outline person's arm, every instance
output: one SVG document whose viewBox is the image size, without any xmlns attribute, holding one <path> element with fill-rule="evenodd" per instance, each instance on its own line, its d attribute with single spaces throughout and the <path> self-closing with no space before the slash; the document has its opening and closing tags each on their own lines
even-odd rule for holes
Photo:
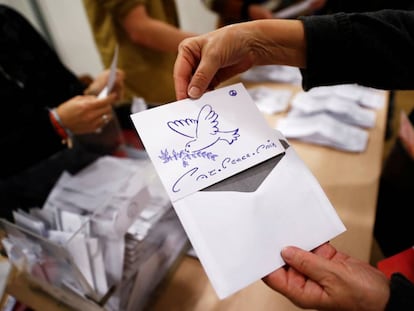
<svg viewBox="0 0 414 311">
<path fill-rule="evenodd" d="M 400 273 L 396 273 L 391 276 L 390 287 L 390 297 L 386 307 L 385 311 L 393 311 L 410 310 L 414 310 L 414 284 L 412 283 Z"/>
<path fill-rule="evenodd" d="M 356 12 L 363 12 L 376 11 L 384 9 L 392 9 L 409 10 L 414 8 L 414 3 L 410 0 L 396 0 L 392 1 L 386 0 L 366 0 L 362 1 L 358 0 L 327 0 L 325 4 L 320 13 L 325 14 L 329 14 L 341 12 L 345 12 L 349 13 Z"/>
<path fill-rule="evenodd" d="M 316 86 L 349 83 L 358 83 L 362 85 L 386 89 L 414 89 L 414 56 L 414 11 L 383 10 L 378 12 L 350 14 L 339 13 L 334 15 L 301 17 L 301 20 L 263 20 L 231 25 L 197 37 L 184 40 L 180 46 L 174 70 L 175 87 L 177 99 L 188 97 L 199 98 L 206 90 L 254 65 L 265 65 L 272 64 L 296 66 L 302 69 L 304 90 Z"/>
<path fill-rule="evenodd" d="M 180 42 L 184 39 L 196 35 L 193 33 L 187 32 L 167 23 L 153 18 L 148 15 L 144 5 L 137 5 L 128 12 L 122 20 L 122 24 L 128 36 L 134 43 L 142 45 L 155 50 L 166 52 L 176 52 Z"/>
<path fill-rule="evenodd" d="M 316 16 L 300 17 L 304 24 L 305 34 L 308 48 L 306 52 L 307 66 L 306 70 L 302 70 L 304 90 L 307 90 L 315 86 L 348 83 L 355 83 L 381 89 L 414 89 L 414 79 L 412 74 L 414 70 L 414 17 L 414 11 L 383 10 L 370 13 L 341 13 L 322 16 Z"/>
<path fill-rule="evenodd" d="M 282 256 L 287 265 L 266 276 L 263 280 L 269 287 L 285 296 L 298 306 L 302 308 L 330 311 L 349 311 L 353 310 L 366 311 L 384 311 L 390 296 L 389 282 L 384 274 L 367 263 L 351 257 L 338 251 L 327 242 L 312 252 L 308 252 L 295 247 L 287 247 L 282 252 Z"/>
<path fill-rule="evenodd" d="M 214 87 L 231 77 L 246 70 L 255 65 L 262 65 L 276 63 L 305 68 L 305 43 L 303 23 L 297 20 L 268 20 L 253 21 L 226 26 L 206 34 L 184 40 L 180 45 L 174 69 L 174 77 L 177 99 L 182 99 L 188 97 L 196 98 L 201 96 L 205 91 Z"/>
</svg>

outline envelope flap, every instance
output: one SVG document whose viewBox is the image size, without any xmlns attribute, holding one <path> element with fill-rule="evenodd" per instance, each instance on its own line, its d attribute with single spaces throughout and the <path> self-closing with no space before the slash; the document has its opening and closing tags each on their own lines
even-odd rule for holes
<svg viewBox="0 0 414 311">
<path fill-rule="evenodd" d="M 203 191 L 225 191 L 248 192 L 255 192 L 262 183 L 282 159 L 285 155 L 285 152 L 276 156 L 254 166 L 244 171 L 232 176 L 202 190 Z M 284 148 L 286 149 L 289 147 L 288 143 L 284 140 L 279 140 Z"/>
</svg>

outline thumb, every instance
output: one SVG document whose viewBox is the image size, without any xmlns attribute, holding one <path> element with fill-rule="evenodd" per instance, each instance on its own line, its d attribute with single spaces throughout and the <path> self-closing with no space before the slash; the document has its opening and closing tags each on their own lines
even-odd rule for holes
<svg viewBox="0 0 414 311">
<path fill-rule="evenodd" d="M 296 247 L 290 246 L 283 249 L 281 253 L 282 257 L 289 266 L 318 283 L 328 274 L 330 270 L 329 268 L 332 263 L 327 259 L 323 257 L 317 255 L 311 252 L 305 251 Z"/>
</svg>

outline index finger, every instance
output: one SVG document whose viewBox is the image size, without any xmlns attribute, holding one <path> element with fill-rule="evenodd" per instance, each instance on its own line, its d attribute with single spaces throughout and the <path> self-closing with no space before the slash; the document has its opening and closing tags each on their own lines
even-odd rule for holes
<svg viewBox="0 0 414 311">
<path fill-rule="evenodd" d="M 176 99 L 179 100 L 184 99 L 188 97 L 188 86 L 191 80 L 193 69 L 193 67 L 182 54 L 183 53 L 179 51 L 176 61 L 174 65 L 174 72 L 173 76 L 176 95 Z"/>
<path fill-rule="evenodd" d="M 178 55 L 174 67 L 174 79 L 177 99 L 189 98 L 198 98 L 207 91 L 220 66 L 219 59 L 217 51 L 212 51 L 208 46 L 208 42 L 206 38 L 202 36 L 189 38 L 180 43 Z"/>
</svg>

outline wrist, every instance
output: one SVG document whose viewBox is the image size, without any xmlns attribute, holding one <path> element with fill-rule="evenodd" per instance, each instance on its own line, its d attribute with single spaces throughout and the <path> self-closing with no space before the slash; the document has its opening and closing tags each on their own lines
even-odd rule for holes
<svg viewBox="0 0 414 311">
<path fill-rule="evenodd" d="M 69 148 L 71 145 L 71 140 L 73 135 L 71 131 L 66 127 L 64 125 L 62 122 L 60 117 L 57 112 L 55 108 L 49 110 L 49 118 L 54 128 L 56 133 L 59 135 L 62 140 L 62 144 L 68 144 Z"/>
</svg>

